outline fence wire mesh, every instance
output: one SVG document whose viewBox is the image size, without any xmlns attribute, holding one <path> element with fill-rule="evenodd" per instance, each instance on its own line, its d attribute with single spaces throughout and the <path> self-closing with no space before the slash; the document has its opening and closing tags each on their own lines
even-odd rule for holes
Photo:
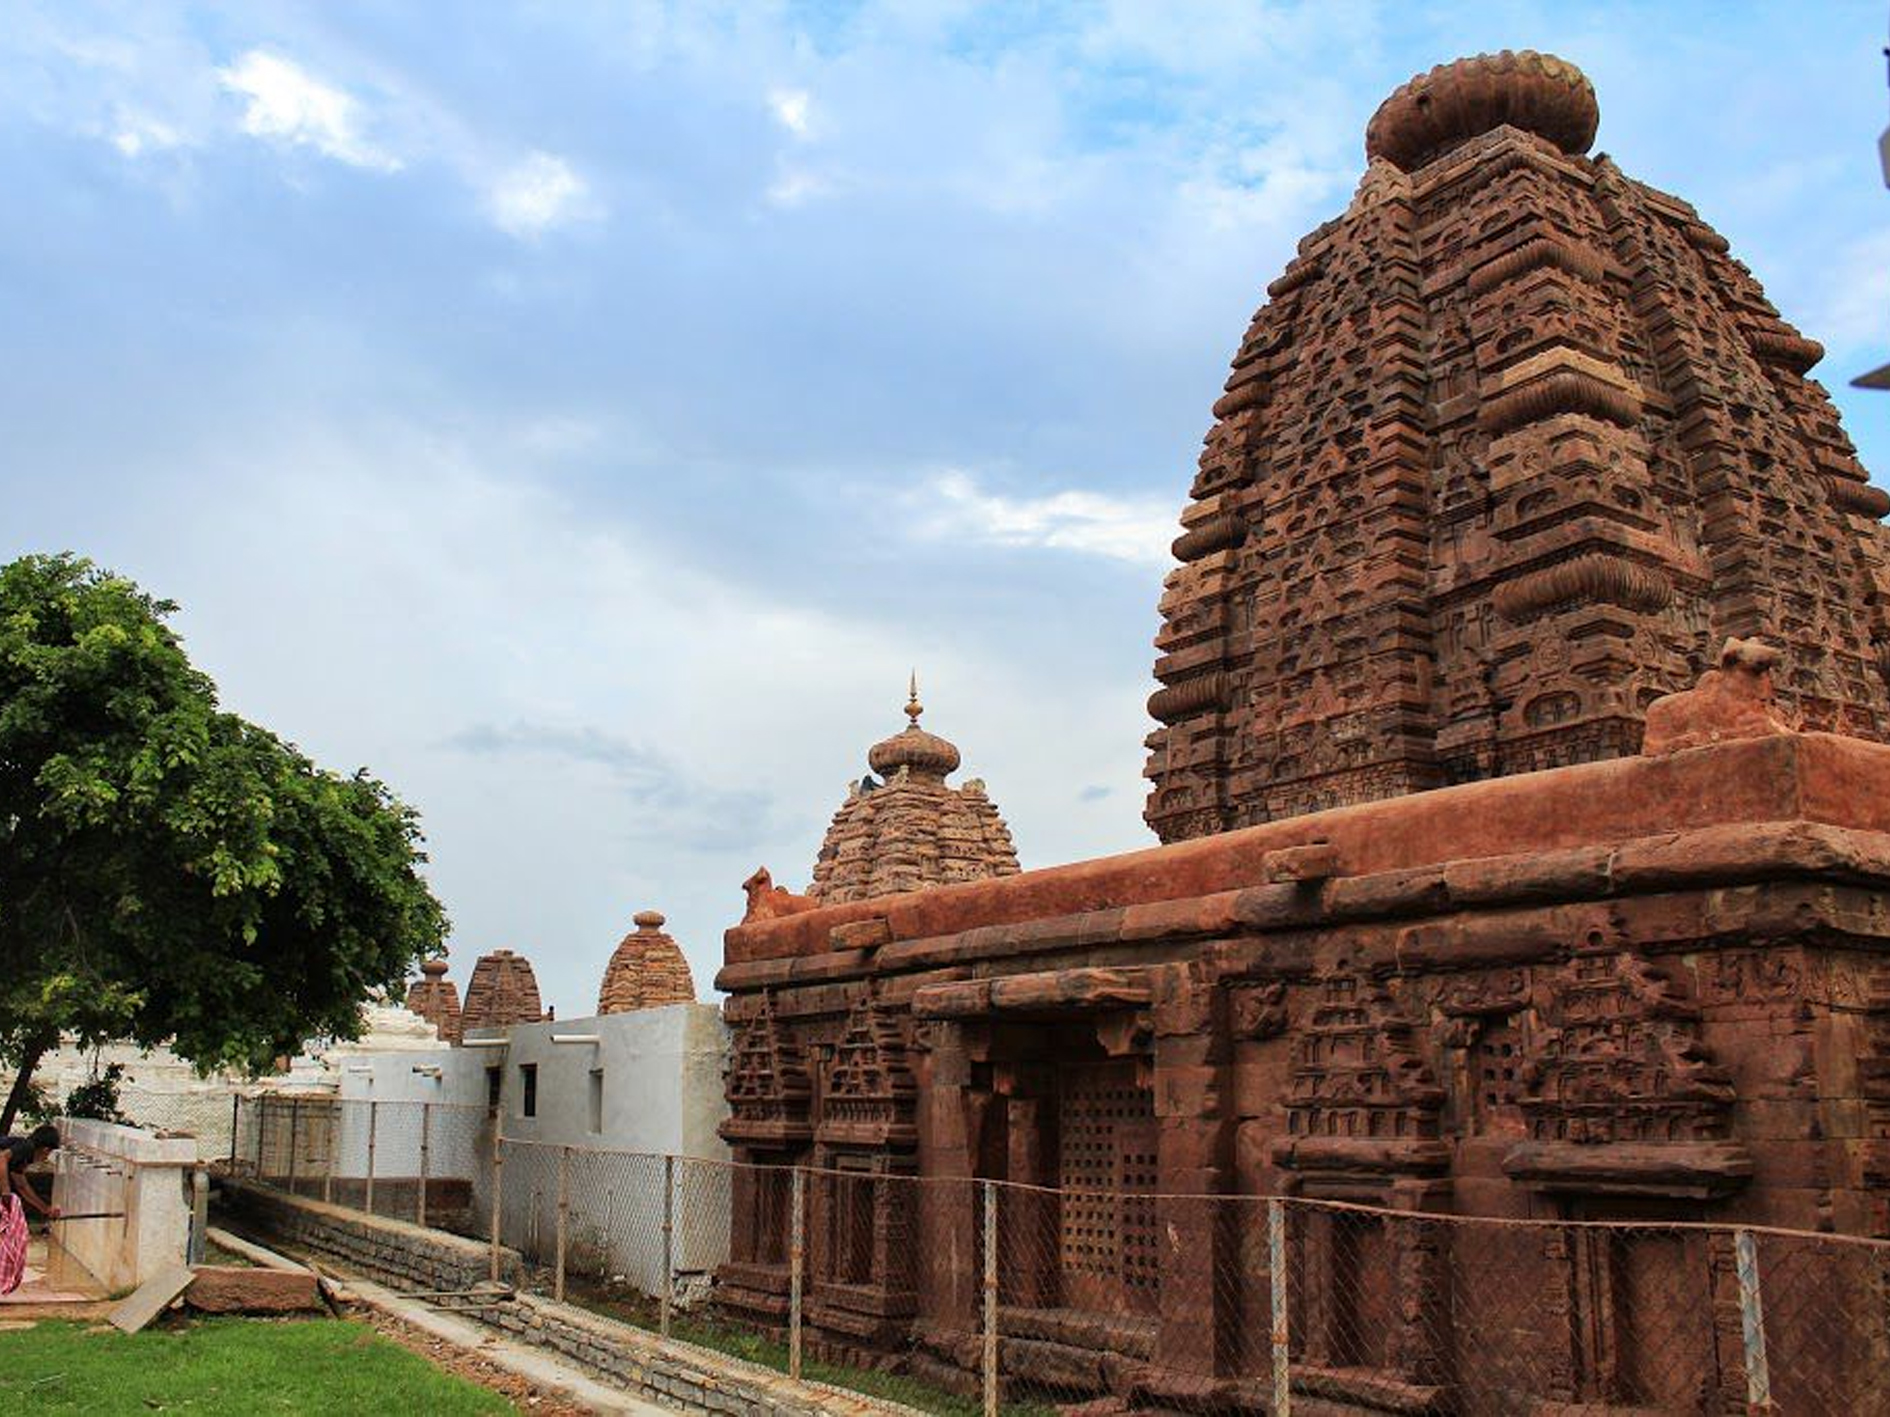
<svg viewBox="0 0 1890 1417">
<path fill-rule="evenodd" d="M 462 1234 L 485 1234 L 475 1217 L 475 1198 L 491 1144 L 493 1123 L 486 1108 L 442 1103 L 353 1101 L 313 1092 L 300 1094 L 284 1092 L 235 1099 L 226 1131 L 231 1137 L 226 1163 L 234 1173 L 259 1179 L 299 1195 Z"/>
<path fill-rule="evenodd" d="M 526 1287 L 694 1345 L 928 1412 L 1025 1414 L 1379 1412 L 1459 1415 L 1890 1413 L 1890 1241 L 1660 1220 L 1486 1219 L 1292 1197 L 1162 1196 L 1151 1185 L 1052 1189 L 981 1180 L 918 1178 L 869 1153 L 857 1165 L 759 1166 L 503 1138 L 485 1109 L 276 1097 L 244 1101 L 234 1119 L 234 1167 L 291 1190 L 386 1215 L 427 1224 L 499 1242 L 524 1258 Z"/>
</svg>

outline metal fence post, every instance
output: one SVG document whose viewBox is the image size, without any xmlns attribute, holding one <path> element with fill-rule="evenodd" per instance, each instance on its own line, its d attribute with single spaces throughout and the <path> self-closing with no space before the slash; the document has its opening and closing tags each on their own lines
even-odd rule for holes
<svg viewBox="0 0 1890 1417">
<path fill-rule="evenodd" d="M 427 1192 L 430 1176 L 430 1125 L 431 1103 L 423 1103 L 419 1156 L 419 1182 L 416 1203 L 416 1223 L 424 1229 L 427 1224 Z"/>
<path fill-rule="evenodd" d="M 250 1099 L 256 1137 L 256 1152 L 255 1175 L 258 1180 L 262 1179 L 264 1172 L 264 1144 L 268 1109 L 265 1098 L 254 1097 Z"/>
<path fill-rule="evenodd" d="M 229 1161 L 229 1169 L 233 1176 L 237 1171 L 241 1108 L 242 1099 L 240 1094 L 233 1093 L 231 1098 L 232 1106 L 230 1150 Z"/>
<path fill-rule="evenodd" d="M 664 1155 L 664 1201 L 662 1235 L 663 1251 L 663 1270 L 659 1330 L 661 1337 L 668 1338 L 670 1334 L 675 1272 L 673 1230 L 674 1226 L 674 1155 Z"/>
<path fill-rule="evenodd" d="M 1772 1408 L 1756 1241 L 1752 1231 L 1742 1228 L 1735 1231 L 1736 1270 L 1742 1326 L 1744 1361 L 1749 1409 L 1757 1414 L 1771 1412 Z"/>
<path fill-rule="evenodd" d="M 802 1364 L 802 1303 L 804 1248 L 804 1207 L 805 1191 L 803 1171 L 798 1166 L 791 1171 L 790 1281 L 789 1308 L 789 1377 L 800 1379 Z"/>
<path fill-rule="evenodd" d="M 1271 1333 L 1273 1396 L 1272 1417 L 1290 1417 L 1291 1404 L 1288 1301 L 1285 1232 L 1285 1212 L 1283 1200 L 1275 1198 L 1268 1201 L 1269 1258 L 1271 1301 Z"/>
<path fill-rule="evenodd" d="M 290 1106 L 289 1152 L 286 1188 L 292 1194 L 296 1186 L 299 1140 L 299 1098 L 289 1098 Z"/>
<path fill-rule="evenodd" d="M 994 1417 L 998 1410 L 999 1388 L 999 1358 L 998 1311 L 999 1289 L 997 1261 L 998 1193 L 994 1182 L 986 1179 L 982 1183 L 984 1203 L 982 1246 L 983 1252 L 983 1410 L 986 1417 Z"/>
<path fill-rule="evenodd" d="M 376 1163 L 376 1150 L 378 1122 L 378 1100 L 370 1101 L 367 1146 L 364 1209 L 370 1214 L 374 1213 L 374 1198 Z"/>
<path fill-rule="evenodd" d="M 191 1173 L 191 1223 L 187 1245 L 186 1263 L 192 1265 L 203 1264 L 205 1249 L 208 1214 L 209 1180 L 207 1172 L 200 1167 Z"/>
<path fill-rule="evenodd" d="M 557 1195 L 555 1225 L 555 1246 L 554 1299 L 562 1303 L 565 1292 L 569 1197 L 569 1166 L 572 1147 L 566 1145 L 559 1147 L 557 1177 Z"/>
<path fill-rule="evenodd" d="M 342 1120 L 345 1115 L 345 1102 L 337 1097 L 330 1106 L 324 1173 L 322 1184 L 322 1199 L 324 1203 L 333 1203 L 333 1184 L 342 1134 Z"/>
<path fill-rule="evenodd" d="M 499 1282 L 501 1266 L 501 1205 L 503 1178 L 503 1139 L 497 1135 L 495 1123 L 491 1180 L 490 1263 L 490 1279 L 494 1282 Z"/>
</svg>

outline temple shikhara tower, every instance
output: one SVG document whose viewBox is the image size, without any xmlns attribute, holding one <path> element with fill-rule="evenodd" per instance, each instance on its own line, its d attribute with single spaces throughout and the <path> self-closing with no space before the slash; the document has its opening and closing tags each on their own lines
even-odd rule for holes
<svg viewBox="0 0 1890 1417">
<path fill-rule="evenodd" d="M 422 965 L 422 979 L 410 983 L 405 1005 L 406 1009 L 433 1024 L 437 1038 L 448 1043 L 458 1043 L 461 1036 L 461 1006 L 456 986 L 447 976 L 448 964 L 444 958 L 426 960 Z"/>
<path fill-rule="evenodd" d="M 662 929 L 667 920 L 661 912 L 646 909 L 633 916 L 634 931 L 624 937 L 609 959 L 599 987 L 598 1016 L 695 1002 L 695 990 L 690 967 L 676 940 Z"/>
<path fill-rule="evenodd" d="M 986 1333 L 1000 1332 L 1004 1380 L 1056 1391 L 1071 1412 L 1277 1412 L 1275 1377 L 1321 1412 L 1826 1411 L 1816 1392 L 1765 1388 L 1741 1309 L 1732 1231 L 1673 1229 L 1681 1221 L 1890 1237 L 1890 545 L 1879 522 L 1890 500 L 1868 483 L 1811 368 L 1819 358 L 1695 210 L 1589 153 L 1599 114 L 1589 81 L 1561 59 L 1507 53 L 1448 64 L 1398 89 L 1369 122 L 1365 176 L 1348 210 L 1307 237 L 1243 339 L 1208 437 L 1162 603 L 1147 816 L 1161 846 L 1024 873 L 992 830 L 984 869 L 891 848 L 922 801 L 932 821 L 996 821 L 939 807 L 958 752 L 915 726 L 873 750 L 886 780 L 837 815 L 810 899 L 755 876 L 717 979 L 734 1036 L 724 1133 L 742 1163 L 804 1167 L 808 1345 L 973 1392 Z M 737 1167 L 716 1304 L 754 1324 L 781 1324 L 792 1284 L 787 1173 Z M 1849 1392 L 1884 1391 L 1882 1356 L 1842 1316 L 1882 1312 L 1883 1270 L 1821 1271 L 1822 1306 L 1765 1307 L 1764 1336 Z M 990 1196 L 999 1207 L 994 1331 L 977 1257 Z"/>
<path fill-rule="evenodd" d="M 836 812 L 818 856 L 809 896 L 829 905 L 946 884 L 1015 874 L 1019 867 L 1009 830 L 979 779 L 969 779 L 955 789 L 945 779 L 961 765 L 960 751 L 953 743 L 920 727 L 922 709 L 914 678 L 905 710 L 909 721 L 906 729 L 874 745 L 867 755 L 871 774 L 849 786 L 846 802 Z"/>
<path fill-rule="evenodd" d="M 1379 108 L 1366 133 L 1368 169 L 1348 210 L 1307 237 L 1243 337 L 1204 448 L 1163 599 L 1146 819 L 1165 842 L 1447 784 L 1634 754 L 1647 702 L 1691 684 L 1728 636 L 1763 635 L 1788 653 L 1777 697 L 1804 726 L 1882 740 L 1890 731 L 1890 543 L 1879 523 L 1890 498 L 1868 483 L 1824 390 L 1806 376 L 1823 351 L 1779 316 L 1751 274 L 1693 208 L 1588 153 L 1599 120 L 1595 92 L 1577 68 L 1553 57 L 1522 52 L 1444 65 L 1402 87 Z"/>
<path fill-rule="evenodd" d="M 535 1023 L 550 1017 L 543 1010 L 535 973 L 529 959 L 510 950 L 501 949 L 481 956 L 476 962 L 470 978 L 459 1020 L 460 1037 L 482 1029 L 503 1028 L 515 1023 Z"/>
</svg>

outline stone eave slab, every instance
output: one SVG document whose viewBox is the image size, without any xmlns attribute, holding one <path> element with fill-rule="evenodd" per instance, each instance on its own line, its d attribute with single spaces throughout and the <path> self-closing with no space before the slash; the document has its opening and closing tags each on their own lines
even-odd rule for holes
<svg viewBox="0 0 1890 1417">
<path fill-rule="evenodd" d="M 734 990 L 791 982 L 781 963 L 834 955 L 838 942 L 859 936 L 858 921 L 884 921 L 874 952 L 882 965 L 913 947 L 984 931 L 1047 933 L 1071 942 L 1211 933 L 1327 918 L 1351 896 L 1432 892 L 1438 908 L 1477 903 L 1478 879 L 1499 898 L 1525 886 L 1540 897 L 1655 888 L 1661 883 L 1752 878 L 1754 870 L 1890 878 L 1890 746 L 1829 734 L 1777 734 L 1656 757 L 1635 757 L 1522 774 L 1304 815 L 1200 839 L 1010 876 L 830 907 L 729 929 L 718 987 Z M 1335 875 L 1322 882 L 1273 884 L 1279 853 L 1319 844 L 1332 848 Z M 1513 863 L 1548 856 L 1531 874 L 1549 876 L 1527 887 Z M 845 950 L 855 973 L 869 951 Z"/>
</svg>

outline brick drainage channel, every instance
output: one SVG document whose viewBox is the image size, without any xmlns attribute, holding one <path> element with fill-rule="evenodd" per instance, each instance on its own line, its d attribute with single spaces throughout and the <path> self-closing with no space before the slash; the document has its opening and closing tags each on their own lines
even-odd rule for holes
<svg viewBox="0 0 1890 1417">
<path fill-rule="evenodd" d="M 516 1250 L 501 1250 L 499 1290 L 490 1285 L 491 1248 L 485 1243 L 292 1195 L 269 1187 L 225 1178 L 221 1183 L 222 1210 L 230 1227 L 287 1254 L 316 1259 L 342 1277 L 360 1275 L 398 1294 L 405 1292 L 506 1337 L 555 1355 L 616 1387 L 684 1410 L 761 1417 L 800 1417 L 836 1413 L 865 1417 L 923 1417 L 915 1409 L 823 1384 L 799 1381 L 766 1367 L 620 1323 L 580 1307 L 516 1291 L 525 1267 Z"/>
</svg>

